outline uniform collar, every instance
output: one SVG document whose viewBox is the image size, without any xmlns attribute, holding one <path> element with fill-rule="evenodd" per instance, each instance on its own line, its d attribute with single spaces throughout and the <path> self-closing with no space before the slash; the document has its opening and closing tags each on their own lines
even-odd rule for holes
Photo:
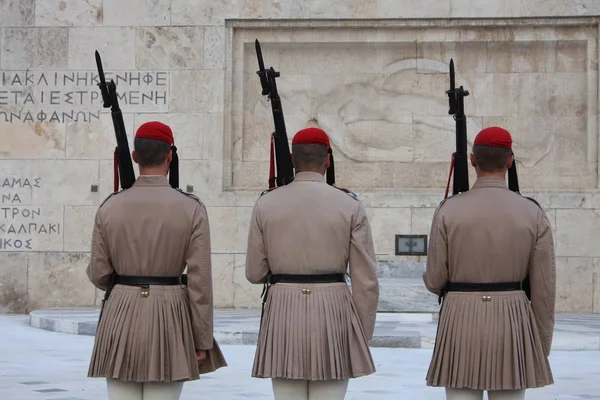
<svg viewBox="0 0 600 400">
<path fill-rule="evenodd" d="M 324 182 L 324 176 L 321 174 L 317 172 L 300 172 L 296 174 L 295 173 L 294 181 L 313 181 Z"/>
<path fill-rule="evenodd" d="M 501 188 L 508 189 L 505 180 L 506 179 L 494 177 L 478 177 L 472 188 L 472 189 L 483 188 Z"/>
<path fill-rule="evenodd" d="M 136 180 L 134 184 L 135 186 L 152 187 L 157 187 L 170 186 L 166 176 L 158 175 L 140 175 Z"/>
</svg>

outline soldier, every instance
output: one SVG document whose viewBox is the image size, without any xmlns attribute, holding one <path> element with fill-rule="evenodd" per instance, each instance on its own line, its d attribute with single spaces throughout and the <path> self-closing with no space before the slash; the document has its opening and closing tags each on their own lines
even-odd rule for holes
<svg viewBox="0 0 600 400">
<path fill-rule="evenodd" d="M 88 376 L 107 378 L 108 399 L 130 400 L 139 399 L 179 399 L 184 381 L 197 380 L 200 374 L 211 372 L 227 364 L 213 336 L 213 308 L 209 220 L 204 204 L 196 197 L 170 187 L 166 177 L 172 158 L 173 134 L 169 127 L 159 122 L 149 122 L 140 126 L 136 133 L 132 155 L 135 162 L 139 164 L 140 176 L 131 188 L 115 193 L 105 200 L 96 213 L 91 246 L 91 259 L 86 273 L 94 285 L 110 294 L 103 308 L 97 330 Z M 182 274 L 187 265 L 187 287 Z"/>
<path fill-rule="evenodd" d="M 328 152 L 330 148 L 329 138 L 323 130 L 314 127 L 299 131 L 292 140 L 292 156 L 296 174 L 293 183 L 263 193 L 254 207 L 250 223 L 246 264 L 246 277 L 252 283 L 265 285 L 264 310 L 252 373 L 256 378 L 271 378 L 275 399 L 297 400 L 344 399 L 349 379 L 375 373 L 375 368 L 368 344 L 373 335 L 379 291 L 373 242 L 369 223 L 363 205 L 346 190 L 327 185 L 323 177 L 330 164 Z M 345 273 L 349 263 L 352 293 L 345 282 Z"/>
<path fill-rule="evenodd" d="M 423 279 L 428 290 L 441 296 L 443 300 L 435 345 L 426 380 L 428 386 L 445 387 L 447 399 L 481 400 L 485 389 L 490 400 L 524 399 L 525 389 L 542 387 L 554 383 L 548 359 L 550 353 L 554 324 L 555 290 L 555 264 L 552 229 L 546 213 L 536 202 L 509 190 L 505 182 L 506 171 L 514 161 L 512 153 L 512 139 L 508 131 L 498 127 L 482 129 L 475 139 L 470 160 L 477 173 L 477 179 L 471 190 L 450 198 L 440 204 L 433 217 L 427 266 Z M 530 283 L 530 300 L 523 284 L 528 275 Z"/>
</svg>

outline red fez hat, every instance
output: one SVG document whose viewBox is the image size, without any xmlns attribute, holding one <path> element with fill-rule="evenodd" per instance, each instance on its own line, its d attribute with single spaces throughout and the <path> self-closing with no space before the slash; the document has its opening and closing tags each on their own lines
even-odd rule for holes
<svg viewBox="0 0 600 400">
<path fill-rule="evenodd" d="M 330 143 L 328 135 L 321 129 L 314 127 L 310 127 L 305 129 L 304 129 L 297 132 L 292 141 L 292 145 L 297 144 L 317 144 L 324 145 L 330 148 Z"/>
<path fill-rule="evenodd" d="M 172 131 L 170 127 L 160 122 L 156 121 L 151 121 L 143 124 L 139 127 L 136 133 L 135 138 L 145 138 L 157 140 L 167 143 L 174 146 L 174 140 Z"/>
<path fill-rule="evenodd" d="M 489 127 L 480 131 L 476 137 L 474 141 L 474 145 L 480 145 L 494 147 L 499 147 L 508 149 L 512 149 L 512 139 L 510 133 L 506 130 L 502 128 L 498 127 Z"/>
</svg>

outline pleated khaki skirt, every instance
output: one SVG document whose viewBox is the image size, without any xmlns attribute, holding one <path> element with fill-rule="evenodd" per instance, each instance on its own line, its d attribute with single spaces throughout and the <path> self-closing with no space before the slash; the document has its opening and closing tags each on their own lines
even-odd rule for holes
<svg viewBox="0 0 600 400">
<path fill-rule="evenodd" d="M 553 383 L 553 378 L 549 362 L 543 351 L 534 315 L 525 293 L 521 291 L 504 292 L 450 292 L 443 302 L 433 354 L 426 380 L 428 386 L 475 389 L 480 390 L 517 390 L 542 387 Z M 482 296 L 490 296 L 492 301 L 484 301 Z"/>
<path fill-rule="evenodd" d="M 197 380 L 200 374 L 211 372 L 227 365 L 219 347 L 215 340 L 212 350 L 207 351 L 207 360 L 199 367 L 197 362 L 191 322 L 187 289 L 180 285 L 166 286 L 150 286 L 148 297 L 142 297 L 140 287 L 116 285 L 105 305 L 101 321 L 98 325 L 88 373 L 88 377 L 103 377 L 132 382 L 165 382 Z"/>
<path fill-rule="evenodd" d="M 375 366 L 349 288 L 343 283 L 300 284 L 278 283 L 270 288 L 266 303 L 251 376 L 261 378 L 278 378 L 312 380 L 336 380 L 354 378 L 375 373 Z"/>
</svg>

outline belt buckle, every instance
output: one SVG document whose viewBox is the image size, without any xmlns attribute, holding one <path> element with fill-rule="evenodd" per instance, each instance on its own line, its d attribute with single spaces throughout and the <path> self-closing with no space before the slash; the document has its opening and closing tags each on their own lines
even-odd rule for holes
<svg viewBox="0 0 600 400">
<path fill-rule="evenodd" d="M 149 295 L 149 287 L 147 286 L 142 286 L 141 289 L 141 297 L 148 297 Z"/>
</svg>

